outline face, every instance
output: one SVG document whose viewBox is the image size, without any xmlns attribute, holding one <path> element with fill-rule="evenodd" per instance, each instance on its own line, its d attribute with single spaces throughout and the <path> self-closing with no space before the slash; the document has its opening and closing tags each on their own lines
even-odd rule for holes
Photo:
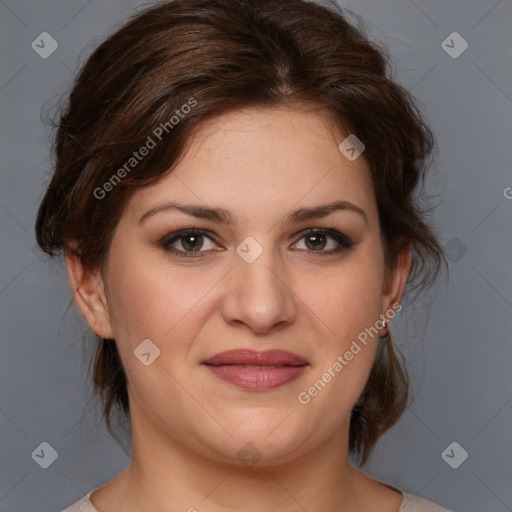
<svg viewBox="0 0 512 512">
<path fill-rule="evenodd" d="M 385 334 L 381 314 L 391 320 L 401 296 L 408 269 L 406 258 L 386 278 L 376 202 L 364 154 L 351 162 L 337 148 L 346 136 L 337 136 L 317 114 L 281 109 L 239 111 L 221 116 L 198 131 L 176 169 L 156 184 L 136 191 L 130 198 L 114 234 L 103 279 L 97 276 L 88 299 L 75 296 L 90 325 L 98 335 L 116 340 L 128 378 L 132 425 L 146 432 L 158 433 L 170 441 L 215 459 L 236 462 L 251 449 L 269 465 L 290 460 L 333 438 L 346 443 L 351 409 L 362 392 L 373 363 L 379 336 Z"/>
</svg>

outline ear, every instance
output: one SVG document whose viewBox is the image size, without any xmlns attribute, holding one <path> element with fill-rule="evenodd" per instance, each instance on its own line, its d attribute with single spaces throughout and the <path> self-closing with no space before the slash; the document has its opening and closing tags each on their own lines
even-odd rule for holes
<svg viewBox="0 0 512 512">
<path fill-rule="evenodd" d="M 408 277 L 411 270 L 411 247 L 410 242 L 406 242 L 398 255 L 395 266 L 391 269 L 386 270 L 386 276 L 383 288 L 382 297 L 382 313 L 385 314 L 394 304 L 398 304 L 401 302 Z"/>
<path fill-rule="evenodd" d="M 65 258 L 68 275 L 71 287 L 75 301 L 90 327 L 92 331 L 102 338 L 110 339 L 114 338 L 103 280 L 100 270 L 91 270 L 84 267 L 78 257 L 66 251 Z"/>
</svg>

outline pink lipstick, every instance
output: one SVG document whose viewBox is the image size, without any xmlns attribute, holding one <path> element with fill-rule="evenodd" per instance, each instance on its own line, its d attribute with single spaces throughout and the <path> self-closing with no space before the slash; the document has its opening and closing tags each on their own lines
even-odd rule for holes
<svg viewBox="0 0 512 512">
<path fill-rule="evenodd" d="M 240 388 L 255 391 L 263 391 L 273 389 L 297 379 L 303 374 L 308 364 L 306 360 L 290 352 L 275 349 L 261 352 L 247 349 L 224 351 L 202 362 L 215 376 Z"/>
</svg>

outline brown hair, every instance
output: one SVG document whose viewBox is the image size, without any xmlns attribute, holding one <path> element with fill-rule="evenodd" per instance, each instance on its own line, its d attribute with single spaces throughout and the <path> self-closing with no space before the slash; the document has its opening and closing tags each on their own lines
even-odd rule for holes
<svg viewBox="0 0 512 512">
<path fill-rule="evenodd" d="M 114 230 L 129 196 L 136 189 L 150 184 L 173 170 L 193 132 L 207 120 L 238 108 L 289 106 L 293 108 L 312 107 L 318 112 L 328 112 L 334 127 L 347 134 L 353 133 L 366 145 L 364 156 L 370 167 L 378 208 L 381 232 L 388 268 L 393 265 L 404 243 L 411 243 L 413 266 L 407 286 L 422 289 L 431 284 L 445 261 L 440 245 L 425 222 L 413 192 L 422 181 L 435 141 L 408 92 L 390 79 L 386 52 L 376 47 L 338 11 L 304 0 L 173 0 L 140 12 L 96 49 L 80 71 L 58 121 L 55 143 L 56 168 L 38 211 L 36 226 L 37 243 L 51 256 L 61 249 L 79 257 L 84 266 L 91 269 L 103 267 Z M 378 438 L 399 419 L 407 404 L 409 384 L 407 373 L 387 334 L 384 350 L 379 350 L 366 387 L 351 414 L 349 450 L 365 462 Z M 111 434 L 110 415 L 113 409 L 129 413 L 125 373 L 114 341 L 97 338 L 98 344 L 94 365 L 93 386 L 103 399 L 103 416 Z M 156 138 L 155 132 L 166 138 L 143 158 L 126 167 L 134 151 Z M 69 243 L 75 239 L 79 246 L 75 248 Z"/>
</svg>

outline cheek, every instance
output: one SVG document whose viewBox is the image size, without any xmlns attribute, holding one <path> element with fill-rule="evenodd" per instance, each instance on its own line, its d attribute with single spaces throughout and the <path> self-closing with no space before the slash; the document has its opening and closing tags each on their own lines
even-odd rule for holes
<svg viewBox="0 0 512 512">
<path fill-rule="evenodd" d="M 172 322 L 172 318 L 166 319 L 164 314 L 165 305 L 171 298 L 162 296 L 162 284 L 158 279 L 158 275 L 149 267 L 130 255 L 125 257 L 116 259 L 116 264 L 109 273 L 109 282 L 110 296 L 109 305 L 114 324 L 114 333 L 118 342 L 124 345 L 128 338 L 131 344 L 146 338 L 157 337 L 163 328 L 165 321 Z"/>
<path fill-rule="evenodd" d="M 318 407 L 318 412 L 329 404 L 336 403 L 340 405 L 331 419 L 335 422 L 348 413 L 357 400 L 363 390 L 373 364 L 378 343 L 380 330 L 375 325 L 381 313 L 381 296 L 383 272 L 379 257 L 371 258 L 356 258 L 329 276 L 316 281 L 316 287 L 312 287 L 314 278 L 308 284 L 308 290 L 316 290 L 315 294 L 310 294 L 309 301 L 305 301 L 317 318 L 322 319 L 318 323 L 325 335 L 318 342 L 317 363 L 314 374 L 307 384 L 309 388 L 303 390 L 308 394 L 314 407 Z M 305 293 L 306 287 L 301 293 Z"/>
<path fill-rule="evenodd" d="M 206 314 L 207 294 L 221 277 L 216 273 L 206 273 L 201 276 L 193 275 L 186 269 L 175 269 L 171 272 L 164 259 L 136 253 L 121 257 L 113 251 L 112 261 L 116 261 L 109 272 L 109 303 L 115 336 L 121 351 L 126 353 L 131 352 L 145 339 L 150 339 L 161 349 L 163 357 L 167 346 L 172 345 L 173 353 L 178 353 L 187 348 L 188 340 L 192 340 L 200 327 L 198 316 Z"/>
<path fill-rule="evenodd" d="M 366 329 L 374 326 L 381 313 L 382 292 L 382 268 L 376 263 L 368 264 L 361 261 L 338 270 L 331 275 L 325 277 L 323 283 L 317 283 L 315 296 L 311 297 L 310 303 L 314 312 L 324 321 L 332 336 L 337 339 L 339 343 L 348 343 Z"/>
<path fill-rule="evenodd" d="M 168 267 L 148 258 L 140 258 L 133 254 L 115 260 L 119 263 L 111 268 L 109 275 L 109 287 L 112 299 L 108 304 L 111 310 L 115 338 L 124 368 L 127 373 L 131 391 L 138 401 L 149 408 L 147 412 L 158 416 L 150 405 L 166 403 L 170 395 L 183 411 L 193 406 L 187 396 L 183 396 L 173 377 L 179 382 L 184 382 L 187 378 L 187 359 L 190 355 L 190 347 L 201 325 L 199 314 L 204 314 L 204 306 L 201 300 L 218 279 L 212 276 L 201 279 L 193 279 L 185 272 L 170 272 Z M 159 355 L 147 367 L 143 361 L 136 356 L 150 351 L 150 361 L 155 353 Z M 140 345 L 147 338 L 158 348 L 159 352 L 150 344 Z M 196 409 L 189 413 L 199 414 Z M 173 417 L 167 419 L 172 422 Z"/>
</svg>

